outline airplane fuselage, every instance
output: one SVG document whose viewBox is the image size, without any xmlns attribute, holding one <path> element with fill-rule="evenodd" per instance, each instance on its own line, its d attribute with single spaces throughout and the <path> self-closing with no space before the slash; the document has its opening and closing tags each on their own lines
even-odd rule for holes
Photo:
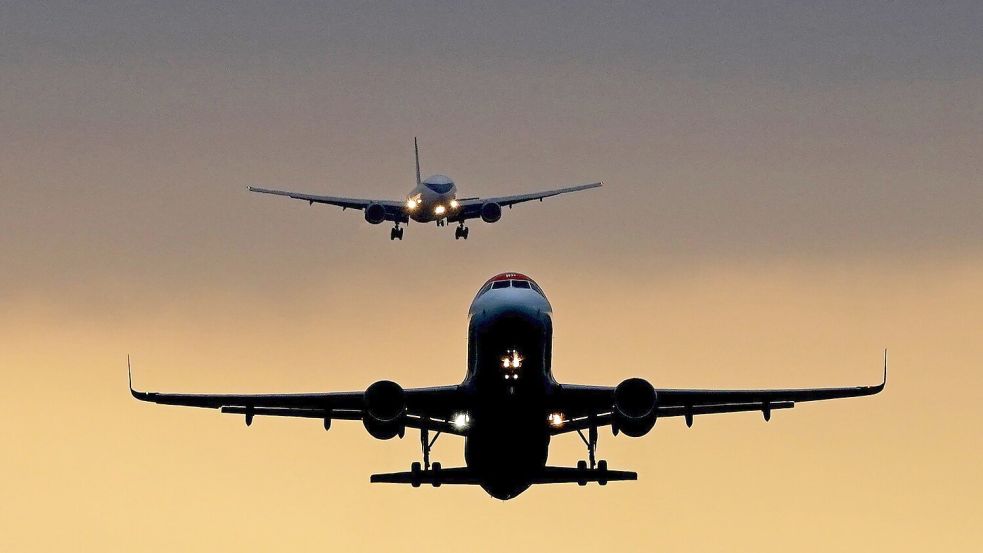
<svg viewBox="0 0 983 553">
<path fill-rule="evenodd" d="M 443 175 L 433 175 L 422 181 L 407 195 L 405 210 L 407 216 L 417 222 L 424 223 L 440 221 L 454 215 L 459 208 L 457 200 L 457 187 L 450 178 Z"/>
<path fill-rule="evenodd" d="M 546 465 L 550 437 L 546 398 L 557 388 L 551 372 L 552 318 L 551 306 L 536 284 L 523 275 L 506 273 L 497 276 L 484 285 L 469 309 L 468 373 L 462 386 L 471 397 L 471 411 L 465 449 L 465 457 L 468 467 L 475 471 L 484 489 L 495 498 L 506 499 L 514 497 L 530 486 L 532 477 Z"/>
</svg>

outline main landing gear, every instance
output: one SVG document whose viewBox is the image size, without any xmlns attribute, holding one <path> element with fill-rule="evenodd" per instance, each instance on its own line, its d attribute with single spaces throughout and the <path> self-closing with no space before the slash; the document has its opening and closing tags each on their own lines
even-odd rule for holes
<svg viewBox="0 0 983 553">
<path fill-rule="evenodd" d="M 390 239 L 393 240 L 397 239 L 402 240 L 403 238 L 403 233 L 404 229 L 400 228 L 398 222 L 391 231 Z"/>
<path fill-rule="evenodd" d="M 585 438 L 583 431 L 577 429 L 578 434 L 588 449 L 589 469 L 588 468 L 588 461 L 580 460 L 577 464 L 577 468 L 579 472 L 585 475 L 595 471 L 597 472 L 597 482 L 602 486 L 607 484 L 607 478 L 608 466 L 606 460 L 595 461 L 595 457 L 598 438 L 597 426 L 593 416 L 591 416 L 588 430 L 588 434 Z M 586 486 L 588 480 L 584 478 L 577 481 L 579 486 Z"/>
<path fill-rule="evenodd" d="M 413 487 L 421 487 L 423 472 L 430 472 L 432 476 L 431 482 L 434 487 L 439 487 L 441 484 L 440 478 L 441 468 L 441 462 L 434 462 L 431 468 L 430 457 L 430 452 L 432 447 L 439 437 L 441 432 L 437 431 L 431 440 L 429 435 L 429 428 L 421 428 L 420 439 L 423 458 L 423 465 L 421 471 L 421 462 L 415 462 L 411 463 L 410 477 L 410 482 Z"/>
<path fill-rule="evenodd" d="M 455 240 L 462 238 L 466 240 L 469 234 L 469 228 L 465 226 L 463 220 L 455 230 Z"/>
</svg>

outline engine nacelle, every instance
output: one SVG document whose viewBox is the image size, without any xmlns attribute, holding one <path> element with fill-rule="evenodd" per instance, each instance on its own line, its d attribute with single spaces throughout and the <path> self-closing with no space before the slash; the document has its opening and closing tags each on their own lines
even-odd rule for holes
<svg viewBox="0 0 983 553">
<path fill-rule="evenodd" d="M 621 432 L 632 437 L 641 437 L 650 431 L 656 423 L 658 398 L 654 387 L 646 380 L 639 378 L 630 378 L 620 383 L 616 388 L 614 394 L 614 418 L 612 425 L 615 433 Z"/>
<path fill-rule="evenodd" d="M 383 205 L 376 203 L 372 203 L 364 208 L 364 219 L 371 224 L 379 224 L 386 220 L 386 210 Z"/>
<path fill-rule="evenodd" d="M 487 202 L 481 205 L 480 215 L 483 221 L 487 223 L 494 223 L 500 220 L 502 215 L 502 209 L 499 204 L 492 202 Z"/>
<path fill-rule="evenodd" d="M 405 432 L 405 414 L 406 410 L 405 395 L 403 388 L 395 382 L 384 380 L 373 383 L 368 388 L 364 395 L 365 412 L 362 421 L 367 431 L 375 438 L 385 440 L 398 436 L 402 437 Z"/>
</svg>

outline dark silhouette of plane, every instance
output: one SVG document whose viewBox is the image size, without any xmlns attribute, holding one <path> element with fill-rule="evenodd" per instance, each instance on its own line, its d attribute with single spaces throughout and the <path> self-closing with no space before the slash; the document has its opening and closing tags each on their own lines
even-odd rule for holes
<svg viewBox="0 0 983 553">
<path fill-rule="evenodd" d="M 379 380 L 362 392 L 256 395 L 177 394 L 135 391 L 130 383 L 131 394 L 139 400 L 164 404 L 212 408 L 244 416 L 248 426 L 256 415 L 320 419 L 328 430 L 333 420 L 361 420 L 370 435 L 381 440 L 404 436 L 406 428 L 419 429 L 423 463 L 413 462 L 410 471 L 372 475 L 371 482 L 423 485 L 478 485 L 500 500 L 514 498 L 533 484 L 606 482 L 637 479 L 636 472 L 609 469 L 605 460 L 594 462 L 599 427 L 610 426 L 614 434 L 641 437 L 650 431 L 660 417 L 683 417 L 689 427 L 696 415 L 760 410 L 767 422 L 774 410 L 790 408 L 801 402 L 879 394 L 887 382 L 887 354 L 885 349 L 883 381 L 878 385 L 840 388 L 753 390 L 658 389 L 642 378 L 630 378 L 613 387 L 560 384 L 551 372 L 552 308 L 540 287 L 531 279 L 519 273 L 501 273 L 484 283 L 470 306 L 467 374 L 460 385 L 405 389 L 393 381 Z M 588 449 L 588 459 L 579 461 L 576 467 L 546 466 L 550 437 L 567 432 L 578 432 Z M 438 462 L 430 463 L 430 449 L 440 434 L 465 436 L 466 467 L 445 468 Z"/>
</svg>

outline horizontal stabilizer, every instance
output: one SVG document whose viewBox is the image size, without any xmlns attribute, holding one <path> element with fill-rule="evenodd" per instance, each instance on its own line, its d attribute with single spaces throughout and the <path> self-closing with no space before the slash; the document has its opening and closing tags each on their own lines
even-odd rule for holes
<svg viewBox="0 0 983 553">
<path fill-rule="evenodd" d="M 385 483 L 408 484 L 417 487 L 424 484 L 438 486 L 445 484 L 452 485 L 477 485 L 482 482 L 471 469 L 466 467 L 435 469 L 379 474 L 371 475 L 370 483 Z M 583 485 L 589 482 L 597 482 L 603 485 L 610 481 L 630 481 L 637 480 L 637 472 L 602 469 L 601 468 L 589 469 L 585 468 L 547 466 L 529 478 L 529 484 L 576 483 Z"/>
<path fill-rule="evenodd" d="M 583 485 L 589 482 L 597 482 L 603 485 L 610 481 L 632 481 L 637 480 L 637 473 L 632 471 L 624 471 L 595 468 L 596 469 L 583 469 L 571 467 L 562 467 L 546 466 L 538 476 L 533 478 L 532 483 L 537 484 L 564 483 L 577 483 Z"/>
<path fill-rule="evenodd" d="M 385 483 L 410 484 L 417 487 L 423 484 L 438 486 L 443 484 L 454 485 L 476 485 L 480 483 L 472 470 L 466 467 L 453 467 L 436 469 L 380 474 L 373 474 L 370 479 L 370 483 Z"/>
</svg>

